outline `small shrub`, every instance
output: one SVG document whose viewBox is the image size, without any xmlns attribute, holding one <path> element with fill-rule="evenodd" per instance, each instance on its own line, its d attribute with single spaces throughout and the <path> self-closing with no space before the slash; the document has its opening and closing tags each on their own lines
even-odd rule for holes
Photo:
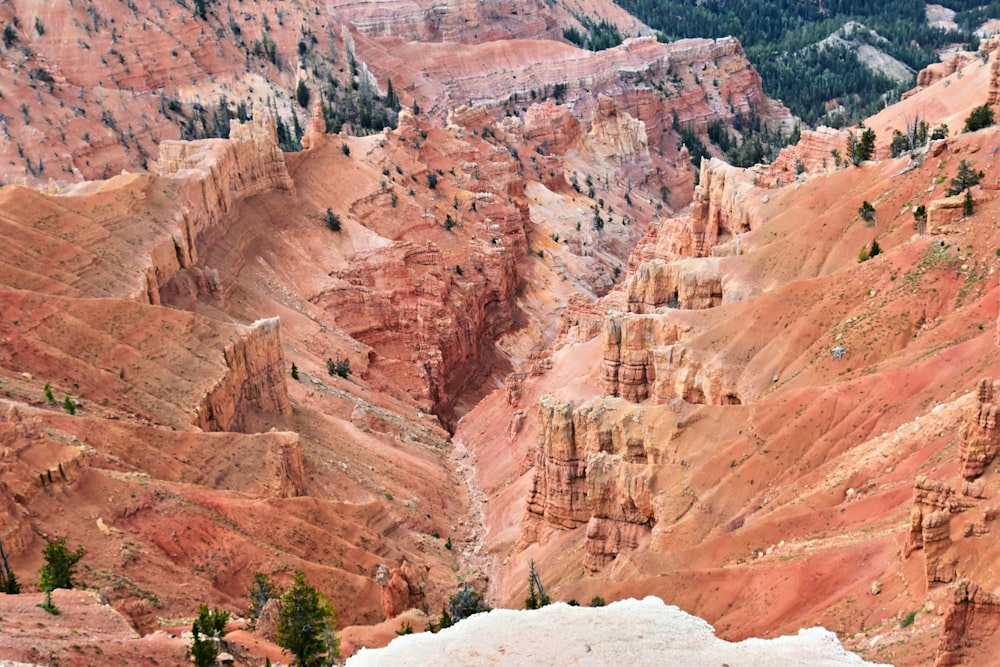
<svg viewBox="0 0 1000 667">
<path fill-rule="evenodd" d="M 451 214 L 446 214 L 446 219 L 443 226 L 446 231 L 450 231 L 458 224 L 454 220 L 450 215 Z"/>
<path fill-rule="evenodd" d="M 47 401 L 51 405 L 56 405 L 56 400 L 54 396 L 53 392 L 49 383 L 46 383 L 44 386 L 43 391 Z"/>
<path fill-rule="evenodd" d="M 994 124 L 994 113 L 988 104 L 984 104 L 974 108 L 968 117 L 966 118 L 963 131 L 968 132 L 972 132 L 990 126 Z"/>
<path fill-rule="evenodd" d="M 445 545 L 444 545 L 446 549 L 450 551 L 452 548 L 452 542 L 450 537 L 446 540 Z"/>
<path fill-rule="evenodd" d="M 76 415 L 76 406 L 70 396 L 66 395 L 63 402 L 63 407 L 66 412 L 71 415 Z"/>
<path fill-rule="evenodd" d="M 858 210 L 860 217 L 868 223 L 876 223 L 876 218 L 874 206 L 869 201 L 865 200 L 862 205 Z"/>
<path fill-rule="evenodd" d="M 324 217 L 324 219 L 328 227 L 332 231 L 337 232 L 341 231 L 341 221 L 339 215 L 333 213 L 331 209 L 328 208 Z"/>
<path fill-rule="evenodd" d="M 351 370 L 349 359 L 345 358 L 341 359 L 338 354 L 336 360 L 328 358 L 326 361 L 328 373 L 332 376 L 337 375 L 342 378 L 346 378 L 354 372 Z"/>
<path fill-rule="evenodd" d="M 303 108 L 308 108 L 311 95 L 310 91 L 304 79 L 300 79 L 297 86 L 296 93 L 296 98 L 299 105 Z M 347 144 L 342 144 L 342 150 L 346 145 Z M 345 154 L 345 155 L 349 155 L 349 149 Z"/>
<path fill-rule="evenodd" d="M 605 606 L 605 600 L 600 596 L 596 596 L 592 598 L 589 606 L 594 608 L 601 607 Z"/>
<path fill-rule="evenodd" d="M 51 594 L 51 590 L 47 589 L 45 592 L 45 599 L 43 602 L 36 605 L 38 607 L 53 615 L 58 615 L 60 612 L 57 606 L 52 601 Z"/>
<path fill-rule="evenodd" d="M 905 628 L 913 624 L 918 611 L 915 610 L 907 614 L 900 622 L 900 627 Z"/>
<path fill-rule="evenodd" d="M 438 176 L 432 172 L 428 172 L 427 175 L 428 189 L 436 189 L 438 181 Z"/>
<path fill-rule="evenodd" d="M 409 622 L 404 622 L 398 630 L 396 630 L 396 634 L 400 636 L 406 635 L 413 634 L 414 630 L 412 626 Z"/>
<path fill-rule="evenodd" d="M 446 606 L 442 611 L 439 624 L 434 629 L 442 629 L 450 626 L 465 618 L 484 611 L 490 611 L 490 607 L 485 604 L 480 594 L 468 584 L 464 584 L 461 589 L 450 597 Z"/>
<path fill-rule="evenodd" d="M 341 151 L 344 155 L 349 157 L 350 155 L 350 148 L 347 144 L 346 142 L 342 142 L 341 147 Z"/>
<path fill-rule="evenodd" d="M 463 275 L 463 270 L 461 266 L 460 265 L 456 265 L 455 267 L 455 271 L 457 275 Z"/>
<path fill-rule="evenodd" d="M 294 380 L 298 381 L 299 380 L 299 376 L 298 369 L 295 363 L 293 362 L 291 366 L 291 376 Z"/>
</svg>

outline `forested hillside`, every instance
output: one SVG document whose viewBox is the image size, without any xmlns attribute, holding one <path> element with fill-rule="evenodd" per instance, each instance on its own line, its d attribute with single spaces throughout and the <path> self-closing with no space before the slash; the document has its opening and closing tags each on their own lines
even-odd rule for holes
<svg viewBox="0 0 1000 667">
<path fill-rule="evenodd" d="M 854 40 L 870 43 L 916 71 L 939 59 L 934 50 L 948 44 L 974 42 L 972 31 L 987 18 L 1000 16 L 1000 1 L 985 5 L 979 0 L 955 0 L 946 4 L 958 13 L 955 19 L 961 30 L 949 31 L 928 27 L 924 2 L 916 0 L 889 2 L 885 0 L 708 0 L 696 4 L 685 0 L 617 0 L 620 5 L 660 32 L 662 39 L 734 36 L 740 39 L 750 59 L 762 76 L 766 93 L 783 101 L 795 114 L 811 125 L 824 124 L 837 127 L 854 122 L 892 101 L 913 85 L 913 80 L 898 81 L 863 66 L 853 48 L 835 45 L 820 48 L 815 45 L 852 20 L 862 23 L 887 41 L 860 30 L 854 33 Z"/>
</svg>

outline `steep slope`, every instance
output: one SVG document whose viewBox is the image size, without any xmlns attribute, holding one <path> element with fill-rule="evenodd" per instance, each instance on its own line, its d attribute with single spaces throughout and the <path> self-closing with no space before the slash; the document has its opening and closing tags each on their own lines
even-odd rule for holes
<svg viewBox="0 0 1000 667">
<path fill-rule="evenodd" d="M 486 543 L 497 564 L 494 588 L 498 601 L 516 605 L 524 598 L 529 558 L 535 561 L 550 591 L 562 599 L 657 594 L 714 624 L 726 639 L 779 633 L 817 623 L 836 631 L 866 657 L 907 665 L 995 659 L 993 647 L 977 640 L 994 626 L 991 524 L 994 488 L 987 471 L 993 448 L 993 385 L 1000 343 L 998 264 L 996 128 L 933 143 L 917 155 L 822 171 L 781 189 L 761 190 L 757 173 L 705 162 L 690 214 L 654 225 L 632 256 L 625 285 L 593 306 L 567 309 L 563 332 L 549 352 L 468 414 L 455 437 L 477 456 L 480 484 L 488 498 Z M 934 100 L 965 94 L 965 114 L 991 90 L 990 65 L 974 62 L 946 96 L 941 81 L 902 102 L 932 123 L 962 115 L 961 107 L 936 108 Z M 974 213 L 963 217 L 959 198 L 942 192 L 963 159 L 986 173 L 981 186 L 973 187 Z M 928 207 L 928 235 L 916 235 L 913 211 L 919 203 Z M 883 254 L 859 264 L 858 252 L 877 238 Z M 868 225 L 857 213 L 862 200 L 874 202 L 877 220 Z M 907 111 L 890 107 L 883 118 L 898 118 Z"/>
</svg>

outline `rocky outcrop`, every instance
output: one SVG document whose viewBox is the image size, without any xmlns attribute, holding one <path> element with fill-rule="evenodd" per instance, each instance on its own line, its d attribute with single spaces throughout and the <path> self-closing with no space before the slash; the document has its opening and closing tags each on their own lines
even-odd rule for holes
<svg viewBox="0 0 1000 667">
<path fill-rule="evenodd" d="M 563 105 L 558 105 L 549 99 L 539 104 L 533 104 L 527 110 L 524 117 L 522 135 L 525 141 L 538 145 L 543 153 L 553 153 L 562 155 L 579 140 L 582 130 L 580 123 L 569 106 Z"/>
<path fill-rule="evenodd" d="M 723 356 L 703 357 L 704 352 L 685 345 L 683 339 L 689 325 L 680 324 L 667 314 L 638 315 L 612 312 L 606 318 L 603 365 L 602 369 L 604 392 L 610 396 L 617 396 L 637 402 L 650 398 L 658 402 L 675 399 L 697 404 L 732 405 L 746 403 L 747 397 L 739 388 L 738 377 L 740 366 L 727 364 Z"/>
<path fill-rule="evenodd" d="M 726 256 L 743 254 L 738 235 L 759 227 L 760 221 L 756 208 L 750 204 L 748 191 L 754 186 L 746 176 L 744 170 L 732 166 L 717 158 L 702 162 L 699 182 L 687 216 L 664 221 L 641 242 L 637 246 L 630 259 L 630 270 L 635 270 L 639 263 L 655 258 L 666 260 L 689 257 Z"/>
<path fill-rule="evenodd" d="M 531 523 L 538 520 L 560 528 L 573 528 L 588 521 L 591 514 L 586 502 L 586 453 L 577 438 L 575 422 L 578 418 L 575 403 L 559 401 L 551 397 L 543 397 L 538 404 L 538 439 L 534 478 L 527 499 L 525 523 Z"/>
<path fill-rule="evenodd" d="M 803 174 L 825 173 L 847 164 L 844 156 L 845 132 L 823 126 L 814 130 L 803 130 L 799 142 L 782 149 L 775 160 L 769 164 L 754 165 L 749 171 L 756 185 L 762 188 L 777 188 L 793 182 Z M 838 152 L 839 158 L 835 158 L 832 151 Z"/>
<path fill-rule="evenodd" d="M 285 382 L 285 368 L 279 334 L 279 319 L 273 319 L 256 321 L 249 329 L 245 338 L 235 341 L 222 352 L 229 371 L 206 396 L 196 410 L 196 425 L 204 431 L 245 431 L 252 425 L 248 418 L 252 410 L 285 415 L 292 414 Z M 301 472 L 301 460 L 298 464 Z"/>
<path fill-rule="evenodd" d="M 950 234 L 953 230 L 953 226 L 960 222 L 967 217 L 964 210 L 964 195 L 957 195 L 931 201 L 927 208 L 927 231 L 932 234 Z M 975 202 L 975 188 L 970 188 Z"/>
<path fill-rule="evenodd" d="M 385 2 L 375 5 L 353 2 L 334 2 L 329 5 L 330 13 L 338 23 L 346 24 L 369 37 L 390 37 L 417 42 L 441 42 L 464 43 L 505 39 L 558 39 L 562 36 L 560 27 L 554 23 L 545 3 L 535 0 L 505 0 L 487 5 L 471 0 L 460 0 L 444 6 L 431 2 Z"/>
<path fill-rule="evenodd" d="M 1000 452 L 1000 427 L 997 422 L 1000 411 L 997 402 L 1000 398 L 1000 380 L 985 377 L 978 385 L 975 403 L 969 410 L 966 419 L 959 432 L 960 439 L 959 452 L 962 464 L 962 476 L 969 480 L 979 477 Z"/>
<path fill-rule="evenodd" d="M 650 146 L 674 154 L 676 150 L 673 122 L 675 111 L 678 122 L 703 132 L 712 118 L 729 118 L 754 111 L 771 124 L 791 124 L 790 112 L 764 96 L 758 75 L 747 60 L 739 42 L 733 38 L 681 40 L 664 45 L 652 37 L 626 39 L 622 46 L 593 53 L 559 42 L 514 43 L 497 41 L 468 46 L 449 44 L 395 44 L 390 53 L 383 44 L 357 39 L 358 48 L 380 80 L 390 75 L 399 89 L 412 84 L 415 95 L 433 102 L 427 113 L 442 120 L 452 108 L 470 102 L 493 109 L 500 115 L 506 109 L 524 111 L 537 99 L 551 98 L 558 84 L 561 99 L 579 119 L 592 117 L 600 92 L 614 99 L 620 110 L 645 123 Z M 399 75 L 417 70 L 421 74 L 403 82 Z M 498 63 L 495 68 L 483 67 L 483 63 Z"/>
<path fill-rule="evenodd" d="M 625 111 L 620 111 L 615 101 L 610 97 L 600 93 L 591 120 L 591 129 L 587 138 L 598 158 L 597 163 L 613 164 L 620 166 L 635 156 L 647 154 L 648 148 L 648 139 L 644 122 L 635 118 Z"/>
<path fill-rule="evenodd" d="M 561 401 L 547 395 L 538 402 L 538 438 L 534 475 L 522 527 L 522 544 L 543 540 L 547 530 L 576 528 L 586 523 L 586 549 L 583 566 L 593 573 L 607 565 L 621 552 L 635 549 L 648 540 L 655 517 L 649 464 L 659 463 L 660 451 L 647 447 L 642 434 L 641 416 L 637 409 L 614 399 L 601 399 L 583 402 Z"/>
<path fill-rule="evenodd" d="M 166 186 L 178 204 L 174 219 L 166 224 L 167 238 L 155 243 L 149 250 L 149 263 L 144 269 L 145 287 L 140 298 L 155 305 L 169 299 L 171 293 L 160 293 L 182 270 L 191 269 L 196 282 L 206 285 L 206 291 L 217 288 L 218 277 L 208 267 L 196 267 L 199 257 L 199 238 L 211 231 L 217 231 L 231 213 L 237 200 L 272 189 L 283 190 L 294 195 L 295 188 L 286 168 L 283 155 L 278 146 L 276 128 L 268 112 L 264 110 L 256 113 L 254 119 L 244 122 L 232 121 L 229 140 L 211 139 L 195 141 L 165 141 L 160 146 L 159 172 L 167 178 Z"/>
<path fill-rule="evenodd" d="M 651 342 L 655 339 L 669 341 L 672 333 L 676 341 L 676 331 L 671 331 L 668 325 L 666 332 L 661 330 L 659 318 L 627 316 L 623 314 L 608 313 L 605 322 L 604 359 L 602 367 L 604 390 L 608 396 L 619 396 L 633 402 L 642 401 L 649 397 L 651 385 L 656 380 L 656 367 L 654 363 Z"/>
<path fill-rule="evenodd" d="M 590 573 L 598 572 L 615 559 L 619 553 L 635 550 L 643 543 L 648 543 L 651 528 L 657 522 L 651 486 L 652 468 L 646 464 L 658 462 L 650 460 L 643 440 L 637 436 L 626 440 L 624 449 L 611 452 L 601 451 L 589 456 L 586 475 L 588 504 L 592 509 L 592 515 L 588 523 L 583 567 Z"/>
<path fill-rule="evenodd" d="M 990 45 L 993 49 L 990 61 L 990 78 L 988 87 L 986 103 L 995 108 L 1000 106 L 1000 47 L 1000 39 L 995 38 L 990 41 Z"/>
<path fill-rule="evenodd" d="M 416 567 L 404 559 L 398 567 L 389 568 L 380 564 L 376 567 L 375 579 L 381 588 L 382 609 L 386 619 L 391 619 L 409 609 L 425 607 L 426 602 L 424 593 L 423 578 Z"/>
<path fill-rule="evenodd" d="M 948 667 L 954 665 L 969 664 L 970 649 L 974 649 L 993 640 L 1000 629 L 1000 596 L 985 591 L 976 583 L 967 579 L 962 579 L 954 587 L 952 593 L 952 601 L 945 614 L 942 633 L 936 654 L 935 667 Z"/>
<path fill-rule="evenodd" d="M 722 278 L 718 261 L 710 258 L 702 259 L 683 260 L 669 263 L 659 260 L 640 264 L 625 286 L 628 309 L 630 313 L 649 314 L 662 307 L 685 309 L 703 309 L 718 306 L 724 301 Z"/>
<path fill-rule="evenodd" d="M 924 549 L 926 578 L 931 583 L 948 583 L 955 579 L 960 555 L 965 551 L 962 540 L 975 538 L 988 534 L 992 524 L 1000 515 L 992 499 L 993 493 L 986 482 L 979 478 L 1000 451 L 1000 431 L 997 427 L 997 409 L 994 402 L 1000 383 L 992 378 L 984 378 L 979 383 L 971 404 L 966 410 L 959 432 L 959 458 L 963 480 L 960 493 L 944 482 L 918 477 L 915 483 L 914 497 L 904 551 L 906 557 L 915 549 Z M 952 520 L 956 514 L 967 512 L 973 516 L 960 530 L 952 530 Z"/>
<path fill-rule="evenodd" d="M 964 510 L 967 506 L 951 487 L 941 482 L 930 480 L 924 477 L 918 477 L 914 485 L 914 499 L 911 511 L 910 522 L 904 551 L 907 555 L 917 549 L 924 549 L 926 579 L 930 583 L 946 583 L 954 580 L 957 557 L 951 548 L 952 544 L 950 530 L 952 514 Z"/>
</svg>

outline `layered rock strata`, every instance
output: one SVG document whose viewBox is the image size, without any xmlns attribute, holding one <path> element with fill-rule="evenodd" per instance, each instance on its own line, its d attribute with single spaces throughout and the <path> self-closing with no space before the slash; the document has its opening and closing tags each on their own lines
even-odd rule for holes
<svg viewBox="0 0 1000 667">
<path fill-rule="evenodd" d="M 599 571 L 624 551 L 629 551 L 648 541 L 651 527 L 655 522 L 650 464 L 659 463 L 660 451 L 646 447 L 639 410 L 614 399 L 570 403 L 543 396 L 538 407 L 538 437 L 534 473 L 522 527 L 522 542 L 527 543 L 544 538 L 548 531 L 571 529 L 586 524 L 586 552 L 582 565 L 590 572 Z"/>
<path fill-rule="evenodd" d="M 986 468 L 1000 452 L 1000 426 L 998 426 L 998 415 L 1000 411 L 996 401 L 1000 400 L 1000 379 L 983 378 L 977 388 L 975 404 L 969 411 L 967 418 L 960 431 L 959 455 L 962 462 L 962 476 L 968 480 L 973 480 L 983 474 Z"/>
<path fill-rule="evenodd" d="M 203 431 L 244 431 L 249 428 L 248 413 L 255 411 L 286 415 L 292 414 L 286 386 L 286 374 L 279 332 L 279 318 L 255 322 L 250 328 L 246 336 L 234 342 L 222 352 L 228 372 L 206 396 L 196 411 L 196 423 Z"/>
</svg>

